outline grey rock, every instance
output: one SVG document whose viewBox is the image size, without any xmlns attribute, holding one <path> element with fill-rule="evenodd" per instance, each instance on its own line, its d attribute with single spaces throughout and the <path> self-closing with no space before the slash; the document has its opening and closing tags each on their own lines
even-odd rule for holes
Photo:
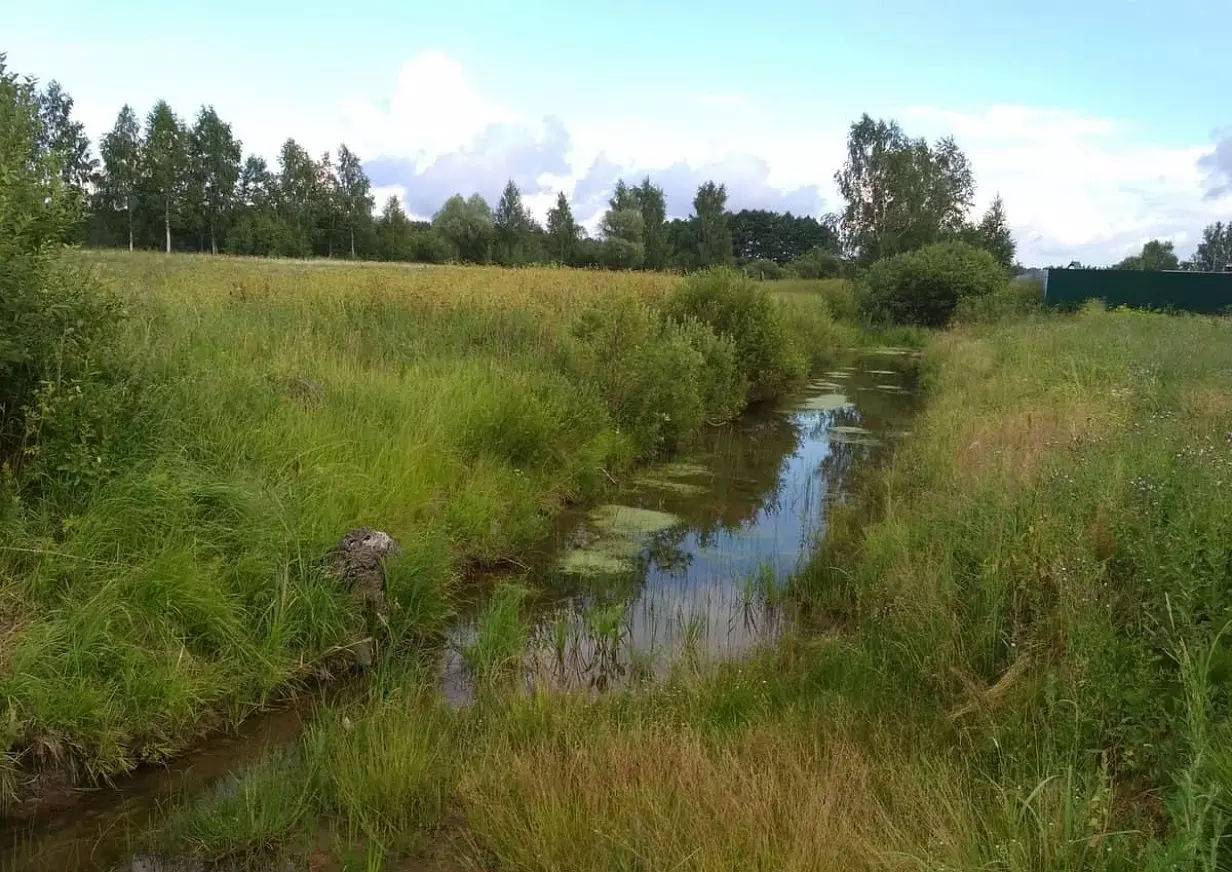
<svg viewBox="0 0 1232 872">
<path fill-rule="evenodd" d="M 329 570 L 364 608 L 373 612 L 383 620 L 388 616 L 384 562 L 387 557 L 400 553 L 400 544 L 385 532 L 365 527 L 348 532 L 336 547 L 329 552 L 327 563 Z"/>
</svg>

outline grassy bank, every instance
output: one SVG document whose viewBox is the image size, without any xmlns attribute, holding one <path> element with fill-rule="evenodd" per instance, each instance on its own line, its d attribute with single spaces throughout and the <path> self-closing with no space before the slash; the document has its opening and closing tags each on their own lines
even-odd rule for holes
<svg viewBox="0 0 1232 872">
<path fill-rule="evenodd" d="M 402 555 L 389 567 L 390 642 L 432 637 L 449 617 L 457 579 L 472 570 L 507 567 L 542 541 L 551 517 L 563 503 L 588 500 L 631 465 L 684 448 L 708 422 L 724 420 L 797 380 L 849 338 L 820 304 L 796 303 L 789 314 L 746 283 L 721 275 L 686 284 L 661 275 L 540 269 L 433 268 L 100 253 L 79 258 L 127 311 L 117 343 L 97 350 L 85 374 L 44 384 L 20 454 L 7 460 L 0 488 L 0 694 L 5 706 L 0 796 L 11 800 L 34 774 L 53 773 L 76 783 L 175 754 L 199 732 L 239 719 L 298 680 L 322 672 L 340 647 L 369 632 L 364 617 L 324 569 L 323 557 L 347 530 L 368 524 L 400 541 Z"/>
<path fill-rule="evenodd" d="M 750 661 L 698 674 L 686 669 L 662 685 L 594 700 L 565 695 L 489 695 L 462 712 L 443 707 L 430 687 L 390 673 L 360 702 L 325 715 L 298 750 L 243 777 L 237 788 L 177 808 L 160 836 L 165 850 L 213 858 L 266 857 L 271 849 L 333 858 L 347 868 L 396 868 L 400 856 L 446 868 L 697 869 L 1167 870 L 1228 868 L 1232 739 L 1228 677 L 1232 527 L 1232 328 L 1225 320 L 1089 311 L 1080 315 L 971 327 L 936 336 L 927 354 L 928 403 L 907 443 L 867 485 L 867 500 L 832 517 L 825 547 L 795 583 L 795 595 L 814 630 Z"/>
</svg>

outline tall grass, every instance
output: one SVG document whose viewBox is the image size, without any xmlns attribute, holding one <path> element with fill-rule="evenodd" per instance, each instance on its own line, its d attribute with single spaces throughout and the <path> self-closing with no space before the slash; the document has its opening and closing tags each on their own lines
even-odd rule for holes
<svg viewBox="0 0 1232 872">
<path fill-rule="evenodd" d="M 105 777 L 175 754 L 201 735 L 276 699 L 301 679 L 329 672 L 338 653 L 371 629 L 324 569 L 323 556 L 349 530 L 366 524 L 386 531 L 401 543 L 402 553 L 388 568 L 391 643 L 436 639 L 449 617 L 456 580 L 476 568 L 507 566 L 547 536 L 552 515 L 564 504 L 591 499 L 633 463 L 686 446 L 703 426 L 740 413 L 755 375 L 785 386 L 804 373 L 797 361 L 826 357 L 841 337 L 820 305 L 790 318 L 732 275 L 716 278 L 715 305 L 705 313 L 671 300 L 688 291 L 674 278 L 638 273 L 348 265 L 107 252 L 80 256 L 128 309 L 120 342 L 109 354 L 105 377 L 68 397 L 45 397 L 36 441 L 18 476 L 0 481 L 0 665 L 6 771 L 65 770 L 78 780 Z M 753 302 L 762 331 L 789 343 L 791 367 L 750 370 L 717 319 L 736 298 Z M 0 778 L 10 799 L 18 777 Z"/>
<path fill-rule="evenodd" d="M 1232 542 L 1231 333 L 1226 320 L 1090 311 L 1073 318 L 1037 318 L 965 328 L 934 337 L 924 363 L 929 403 L 890 465 L 865 483 L 864 498 L 832 510 L 826 542 L 789 591 L 813 615 L 823 610 L 843 618 L 806 625 L 821 632 L 786 637 L 777 649 L 709 671 L 678 670 L 660 684 L 602 697 L 514 693 L 444 714 L 433 701 L 405 723 L 447 718 L 437 788 L 458 818 L 406 825 L 424 835 L 446 831 L 463 865 L 527 869 L 703 869 L 1156 870 L 1228 868 L 1232 731 L 1229 726 L 1229 546 Z M 382 719 L 383 704 L 367 703 L 350 716 Z"/>
</svg>

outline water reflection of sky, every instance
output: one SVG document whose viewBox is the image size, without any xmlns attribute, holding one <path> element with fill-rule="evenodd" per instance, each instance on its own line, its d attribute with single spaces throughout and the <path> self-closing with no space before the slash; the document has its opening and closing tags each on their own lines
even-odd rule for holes
<svg viewBox="0 0 1232 872">
<path fill-rule="evenodd" d="M 623 505 L 669 513 L 681 519 L 677 526 L 641 537 L 642 550 L 631 571 L 585 577 L 549 570 L 533 580 L 554 593 L 536 611 L 536 624 L 527 658 L 531 680 L 557 686 L 603 688 L 628 676 L 636 662 L 656 674 L 684 652 L 712 659 L 730 658 L 777 637 L 783 625 L 780 609 L 765 596 L 765 584 L 781 583 L 808 559 L 830 501 L 842 495 L 850 471 L 875 457 L 883 441 L 902 432 L 914 406 L 912 377 L 901 359 L 876 356 L 828 376 L 778 410 L 766 410 L 711 433 L 689 461 L 695 471 L 677 478 L 686 488 L 634 487 L 614 500 Z M 624 606 L 624 617 L 618 646 L 591 638 L 588 610 L 611 605 Z M 465 697 L 466 674 L 456 653 L 446 663 L 447 691 Z M 806 408 L 820 396 L 832 395 L 837 387 L 850 401 L 846 407 L 818 410 Z M 577 543 L 601 535 L 580 518 L 565 537 Z M 568 652 L 549 641 L 562 620 L 570 625 Z M 474 636 L 473 623 L 465 622 L 455 629 L 458 644 Z"/>
</svg>

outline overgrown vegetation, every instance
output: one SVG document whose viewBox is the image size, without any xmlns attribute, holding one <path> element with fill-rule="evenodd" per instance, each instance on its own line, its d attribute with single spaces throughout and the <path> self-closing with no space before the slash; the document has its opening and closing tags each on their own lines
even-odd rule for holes
<svg viewBox="0 0 1232 872">
<path fill-rule="evenodd" d="M 80 200 L 61 178 L 61 166 L 55 154 L 39 146 L 47 136 L 34 86 L 8 71 L 0 55 L 0 203 L 0 462 L 11 472 L 35 446 L 27 438 L 75 400 L 83 380 L 90 380 L 96 365 L 91 359 L 105 353 L 102 341 L 114 321 L 114 305 L 98 294 L 86 271 L 64 263 L 60 257 L 61 242 L 71 233 L 80 217 Z"/>
<path fill-rule="evenodd" d="M 69 257 L 65 270 L 90 269 L 128 307 L 105 382 L 48 385 L 36 396 L 37 448 L 3 483 L 6 509 L 0 520 L 0 572 L 12 582 L 4 587 L 3 694 L 10 764 L 26 771 L 70 769 L 79 779 L 122 772 L 138 762 L 173 755 L 202 730 L 238 718 L 284 691 L 288 683 L 329 668 L 337 649 L 367 632 L 346 594 L 323 572 L 322 557 L 349 529 L 369 524 L 399 539 L 403 553 L 389 566 L 390 642 L 435 637 L 449 617 L 455 581 L 470 568 L 506 565 L 541 540 L 562 503 L 591 499 L 632 464 L 687 447 L 703 426 L 738 415 L 749 401 L 773 398 L 850 336 L 817 301 L 778 305 L 760 286 L 733 273 L 706 274 L 683 284 L 664 275 L 318 265 L 127 254 Z"/>
<path fill-rule="evenodd" d="M 308 836 L 325 823 L 336 857 L 361 848 L 376 867 L 399 856 L 449 857 L 451 862 L 524 869 L 657 867 L 702 869 L 1217 870 L 1228 867 L 1229 694 L 1228 477 L 1232 456 L 1224 432 L 1232 410 L 1223 385 L 1232 366 L 1225 320 L 1089 311 L 1075 318 L 1032 318 L 964 328 L 938 337 L 928 351 L 929 404 L 894 462 L 865 481 L 866 498 L 832 511 L 825 546 L 790 591 L 814 627 L 756 658 L 698 674 L 683 668 L 664 684 L 595 699 L 565 694 L 496 694 L 462 710 L 447 710 L 431 695 L 374 686 L 371 699 L 332 713 L 276 778 L 257 770 L 259 821 L 298 798 L 302 812 L 265 839 L 294 854 L 321 844 Z M 183 806 L 159 842 L 166 851 L 231 856 L 251 841 L 216 825 L 232 801 L 205 796 Z M 349 751 L 358 736 L 381 735 L 379 760 L 416 773 L 403 781 L 414 800 L 378 788 L 390 780 Z M 317 771 L 340 768 L 365 787 L 339 809 Z M 345 820 L 398 821 L 366 828 L 358 840 Z"/>
</svg>

